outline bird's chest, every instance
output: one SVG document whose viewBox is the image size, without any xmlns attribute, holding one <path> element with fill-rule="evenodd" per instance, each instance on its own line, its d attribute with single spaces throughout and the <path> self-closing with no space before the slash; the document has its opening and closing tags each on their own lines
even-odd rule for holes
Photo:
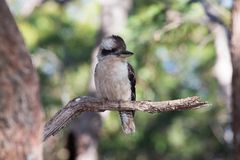
<svg viewBox="0 0 240 160">
<path fill-rule="evenodd" d="M 110 100 L 129 100 L 131 96 L 131 93 L 130 82 L 128 78 L 128 72 L 127 63 L 125 62 L 112 62 L 104 61 L 98 63 L 96 68 L 95 75 L 95 82 L 98 95 L 99 96 L 103 98 L 106 98 Z"/>
</svg>

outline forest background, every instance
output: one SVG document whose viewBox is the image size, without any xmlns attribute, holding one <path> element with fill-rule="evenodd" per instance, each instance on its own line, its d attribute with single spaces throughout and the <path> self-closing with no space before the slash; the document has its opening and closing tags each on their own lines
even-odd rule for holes
<svg viewBox="0 0 240 160">
<path fill-rule="evenodd" d="M 98 0 L 33 0 L 29 1 L 19 0 L 7 0 L 8 4 L 23 37 L 27 48 L 31 54 L 33 64 L 37 70 L 40 84 L 40 97 L 46 120 L 52 116 L 72 98 L 82 95 L 94 95 L 94 88 L 92 75 L 96 60 L 97 47 L 101 39 L 108 35 L 117 34 L 123 37 L 129 50 L 135 53 L 129 60 L 135 70 L 137 77 L 137 100 L 149 100 L 158 101 L 182 98 L 196 95 L 211 103 L 211 107 L 195 110 L 155 114 L 137 112 L 135 118 L 137 132 L 133 135 L 127 136 L 122 133 L 118 115 L 114 112 L 105 112 L 100 114 L 92 113 L 86 113 L 73 123 L 59 135 L 50 138 L 44 145 L 43 155 L 45 160 L 64 159 L 75 159 L 75 157 L 88 156 L 92 159 L 104 159 L 109 160 L 113 159 L 126 160 L 135 159 L 139 160 L 166 159 L 203 160 L 201 159 L 223 160 L 232 159 L 233 139 L 233 133 L 231 127 L 231 86 L 232 68 L 229 45 L 230 38 L 231 10 L 233 2 L 229 0 L 172 0 L 164 1 L 150 0 L 146 1 L 142 0 L 135 1 L 129 0 Z"/>
</svg>

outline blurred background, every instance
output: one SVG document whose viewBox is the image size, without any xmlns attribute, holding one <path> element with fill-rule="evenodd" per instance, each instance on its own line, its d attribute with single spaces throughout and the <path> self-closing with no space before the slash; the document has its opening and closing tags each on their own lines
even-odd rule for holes
<svg viewBox="0 0 240 160">
<path fill-rule="evenodd" d="M 97 47 L 101 39 L 108 35 L 117 34 L 123 37 L 129 50 L 136 54 L 129 59 L 135 70 L 137 77 L 137 100 L 150 100 L 157 101 L 174 99 L 197 95 L 212 104 L 211 107 L 195 110 L 155 114 L 136 112 L 135 117 L 137 132 L 133 135 L 127 136 L 122 133 L 118 114 L 114 112 L 105 112 L 100 114 L 92 113 L 86 113 L 58 135 L 50 138 L 44 145 L 44 159 L 49 160 L 85 159 L 122 160 L 173 160 L 177 159 L 186 160 L 224 160 L 231 159 L 232 139 L 232 133 L 230 125 L 230 101 L 232 69 L 228 45 L 229 41 L 230 11 L 232 0 L 170 0 L 166 1 L 150 0 L 59 0 L 9 0 L 7 1 L 25 41 L 27 47 L 30 52 L 34 65 L 37 69 L 40 81 L 40 94 L 45 113 L 45 119 L 47 120 L 72 98 L 83 95 L 94 95 L 94 85 L 92 77 L 92 72 L 96 62 Z"/>
</svg>

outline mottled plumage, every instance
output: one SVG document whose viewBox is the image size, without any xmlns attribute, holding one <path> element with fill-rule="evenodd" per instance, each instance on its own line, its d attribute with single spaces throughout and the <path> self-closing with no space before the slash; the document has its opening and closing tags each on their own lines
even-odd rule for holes
<svg viewBox="0 0 240 160">
<path fill-rule="evenodd" d="M 118 36 L 112 36 L 106 38 L 102 41 L 98 55 L 98 63 L 95 69 L 95 83 L 98 96 L 109 100 L 136 100 L 135 91 L 135 87 L 136 81 L 134 72 L 132 67 L 127 61 L 127 57 L 134 54 L 126 50 L 126 46 L 122 38 Z M 134 112 L 132 111 L 124 111 L 120 112 L 119 111 L 122 124 L 122 128 L 125 134 L 131 133 L 135 131 L 135 125 L 133 120 Z"/>
</svg>

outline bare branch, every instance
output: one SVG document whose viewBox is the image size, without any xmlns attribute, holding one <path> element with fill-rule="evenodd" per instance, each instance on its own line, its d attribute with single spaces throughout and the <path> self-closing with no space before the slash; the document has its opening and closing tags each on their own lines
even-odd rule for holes
<svg viewBox="0 0 240 160">
<path fill-rule="evenodd" d="M 210 105 L 208 103 L 203 101 L 197 96 L 174 100 L 157 102 L 147 101 L 108 101 L 97 98 L 86 96 L 78 97 L 72 100 L 51 118 L 51 120 L 46 123 L 44 130 L 44 135 L 43 140 L 45 141 L 49 136 L 57 134 L 59 131 L 72 121 L 72 120 L 83 112 L 89 111 L 94 112 L 101 112 L 107 110 L 119 111 L 126 110 L 133 110 L 147 112 L 151 113 L 158 112 L 165 112 L 183 110 L 197 108 Z"/>
</svg>

